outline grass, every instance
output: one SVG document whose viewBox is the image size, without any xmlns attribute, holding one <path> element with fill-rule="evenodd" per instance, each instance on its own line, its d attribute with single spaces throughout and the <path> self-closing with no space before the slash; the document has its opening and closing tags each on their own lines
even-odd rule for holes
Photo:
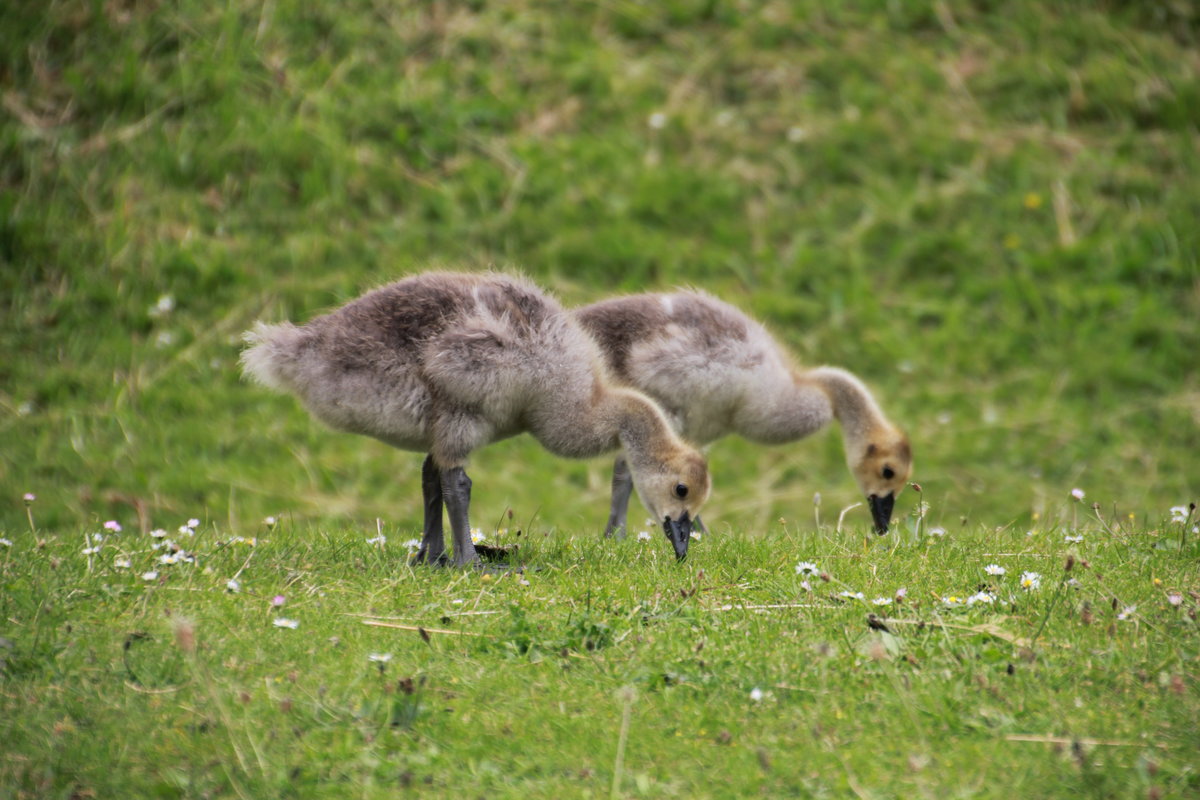
<svg viewBox="0 0 1200 800">
<path fill-rule="evenodd" d="M 35 550 L 13 545 L 3 563 L 5 619 L 20 621 L 5 664 L 0 782 L 15 796 L 390 796 L 403 787 L 422 795 L 645 796 L 1012 796 L 1012 792 L 1081 797 L 1188 796 L 1198 787 L 1195 769 L 1197 542 L 1179 548 L 1178 527 L 1155 534 L 1117 523 L 1111 533 L 1090 521 L 1078 527 L 927 536 L 907 529 L 887 541 L 835 533 L 830 526 L 781 526 L 761 537 L 708 536 L 681 568 L 660 536 L 613 543 L 528 527 L 491 536 L 521 546 L 523 572 L 432 571 L 404 566 L 403 531 L 385 530 L 386 545 L 370 544 L 362 532 L 280 524 L 247 545 L 208 525 L 177 539 L 198 561 L 161 567 L 152 536 L 110 533 L 100 557 L 84 558 L 77 537 L 51 536 Z M 797 556 L 814 558 L 823 577 L 796 574 Z M 973 596 L 980 589 L 995 601 L 949 606 L 944 598 Z M 1025 572 L 1041 574 L 1036 590 L 1020 588 Z M 886 620 L 887 632 L 868 627 L 871 616 Z M 1008 571 L 997 577 L 984 572 L 993 562 Z M 274 627 L 279 618 L 296 620 L 299 628 Z"/>
<path fill-rule="evenodd" d="M 0 796 L 247 796 L 424 793 L 872 796 L 1150 796 L 1194 793 L 1196 536 L 1167 511 L 1196 498 L 1200 418 L 1196 11 L 1184 3 L 711 3 L 511 3 L 87 2 L 54 0 L 0 8 L 0 495 L 1 710 Z M 922 497 L 903 495 L 901 535 L 866 543 L 864 510 L 837 513 L 858 500 L 834 431 L 782 449 L 723 440 L 710 451 L 716 492 L 704 516 L 714 529 L 683 568 L 667 562 L 664 542 L 598 542 L 608 487 L 607 461 L 561 462 L 520 438 L 483 450 L 474 460 L 476 525 L 522 527 L 525 577 L 409 571 L 397 545 L 419 526 L 418 456 L 320 429 L 291 401 L 243 384 L 235 369 L 240 333 L 256 319 L 303 319 L 389 279 L 433 266 L 488 266 L 519 268 L 572 305 L 616 293 L 697 284 L 763 318 L 804 364 L 835 363 L 861 374 L 913 440 Z M 154 582 L 150 532 L 193 518 L 197 563 L 163 567 Z M 866 607 L 829 597 L 844 589 L 882 595 L 908 588 L 892 640 L 865 626 Z M 1008 568 L 996 605 L 949 610 L 933 597 L 976 592 L 991 560 Z M 374 613 L 479 637 L 372 628 L 345 614 Z M 839 582 L 800 589 L 796 561 L 815 560 Z M 112 518 L 126 527 L 88 559 L 84 539 Z M 274 594 L 301 628 L 272 628 Z M 1057 588 L 1071 547 L 1080 588 Z M 1024 570 L 1043 573 L 1039 592 L 1014 588 Z M 181 618 L 194 625 L 194 650 L 174 640 Z M 390 539 L 384 552 L 366 545 L 378 521 Z M 721 611 L 723 604 L 812 607 Z M 366 653 L 392 652 L 381 674 Z M 239 593 L 224 588 L 244 562 Z M 613 774 L 624 730 L 624 768 Z"/>
</svg>

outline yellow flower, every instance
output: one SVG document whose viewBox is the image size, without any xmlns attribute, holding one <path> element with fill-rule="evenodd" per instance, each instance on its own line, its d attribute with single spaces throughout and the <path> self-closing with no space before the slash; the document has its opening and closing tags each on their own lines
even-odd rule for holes
<svg viewBox="0 0 1200 800">
<path fill-rule="evenodd" d="M 1024 200 L 1024 207 L 1031 210 L 1037 210 L 1043 203 L 1041 195 L 1035 192 L 1030 192 L 1025 195 Z"/>
</svg>

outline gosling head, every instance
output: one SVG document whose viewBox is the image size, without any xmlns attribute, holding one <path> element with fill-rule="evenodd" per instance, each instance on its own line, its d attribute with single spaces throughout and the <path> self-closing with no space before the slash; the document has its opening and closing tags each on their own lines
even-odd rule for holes
<svg viewBox="0 0 1200 800">
<path fill-rule="evenodd" d="M 649 464 L 643 464 L 639 470 L 631 461 L 631 473 L 640 498 L 656 519 L 661 521 L 665 535 L 672 545 L 679 561 L 686 558 L 694 521 L 711 490 L 711 482 L 705 458 L 699 453 L 684 447 L 678 452 Z"/>
<path fill-rule="evenodd" d="M 876 534 L 887 534 L 895 500 L 907 483 L 912 471 L 911 447 L 907 438 L 900 430 L 881 428 L 873 431 L 852 449 L 848 446 L 848 457 L 850 469 L 867 498 L 874 524 Z"/>
</svg>

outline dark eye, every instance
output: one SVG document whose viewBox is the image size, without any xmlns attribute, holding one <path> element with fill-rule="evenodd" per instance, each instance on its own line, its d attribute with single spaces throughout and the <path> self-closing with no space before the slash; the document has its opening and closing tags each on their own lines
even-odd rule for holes
<svg viewBox="0 0 1200 800">
<path fill-rule="evenodd" d="M 889 466 L 885 465 L 882 470 L 882 477 L 887 480 L 892 479 L 895 475 L 894 470 Z"/>
<path fill-rule="evenodd" d="M 682 499 L 687 497 L 689 489 L 686 484 L 680 483 L 674 487 L 674 493 L 676 497 Z"/>
</svg>

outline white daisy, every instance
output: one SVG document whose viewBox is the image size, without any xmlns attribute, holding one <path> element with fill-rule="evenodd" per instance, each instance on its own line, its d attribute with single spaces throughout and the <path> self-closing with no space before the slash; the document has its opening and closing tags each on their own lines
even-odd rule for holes
<svg viewBox="0 0 1200 800">
<path fill-rule="evenodd" d="M 985 591 L 981 591 L 966 598 L 966 603 L 969 607 L 979 603 L 991 605 L 996 600 L 995 596 Z"/>
<path fill-rule="evenodd" d="M 1002 576 L 1006 574 L 1006 569 L 999 565 L 993 563 L 985 566 L 984 570 L 987 575 L 994 576 Z"/>
<path fill-rule="evenodd" d="M 297 629 L 299 626 L 299 620 L 280 617 L 274 619 L 273 624 L 276 627 L 280 628 Z"/>
<path fill-rule="evenodd" d="M 796 564 L 795 569 L 796 574 L 805 575 L 815 575 L 819 574 L 819 568 L 814 562 L 800 562 Z"/>
</svg>

